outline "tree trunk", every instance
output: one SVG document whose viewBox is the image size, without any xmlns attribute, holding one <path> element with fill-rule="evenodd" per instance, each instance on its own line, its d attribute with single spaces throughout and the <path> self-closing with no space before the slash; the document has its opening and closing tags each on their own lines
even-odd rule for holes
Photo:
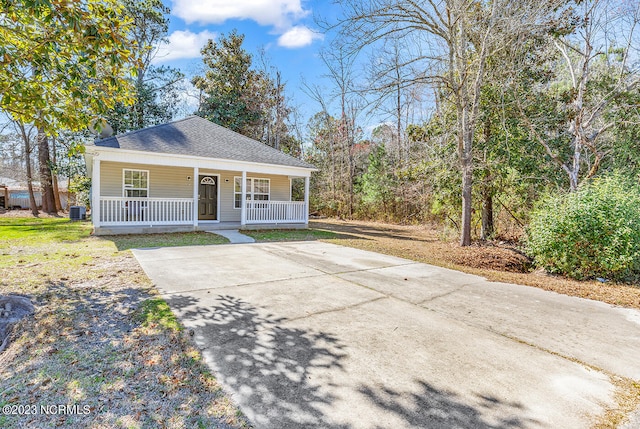
<svg viewBox="0 0 640 429">
<path fill-rule="evenodd" d="M 474 126 L 469 117 L 471 112 L 468 106 L 466 88 L 462 87 L 461 91 L 463 95 L 459 98 L 463 101 L 458 103 L 458 150 L 460 163 L 462 174 L 462 205 L 461 228 L 460 245 L 468 247 L 471 243 L 472 194 L 473 174 L 473 159 L 472 146 L 474 135 Z"/>
<path fill-rule="evenodd" d="M 281 116 L 282 110 L 282 92 L 281 75 L 280 71 L 276 71 L 276 101 L 275 112 L 276 116 L 275 121 L 275 135 L 274 148 L 280 151 L 281 129 L 281 123 L 283 119 Z"/>
<path fill-rule="evenodd" d="M 493 237 L 494 231 L 493 201 L 491 191 L 486 188 L 483 194 L 482 213 L 481 240 L 487 240 Z"/>
<path fill-rule="evenodd" d="M 57 212 L 62 211 L 62 207 L 59 193 L 58 182 L 57 174 L 52 174 L 52 181 L 54 196 L 56 210 Z M 52 145 L 52 161 L 55 166 L 57 162 L 56 155 L 56 142 L 53 138 Z"/>
<path fill-rule="evenodd" d="M 464 22 L 459 18 L 457 24 L 451 28 L 454 32 L 450 47 L 449 58 L 449 75 L 457 108 L 458 153 L 462 175 L 462 206 L 461 225 L 460 246 L 467 246 L 471 245 L 472 190 L 473 176 L 473 156 L 472 151 L 474 135 L 474 116 L 475 110 L 472 105 L 467 72 L 468 68 L 467 50 L 468 44 Z"/>
<path fill-rule="evenodd" d="M 487 159 L 487 154 L 485 149 L 483 160 L 485 167 L 484 182 L 482 187 L 481 238 L 483 240 L 488 240 L 492 238 L 494 233 L 493 200 L 493 189 L 491 184 L 493 181 L 493 176 L 489 171 Z M 489 116 L 486 116 L 484 122 L 484 141 L 486 146 L 490 146 L 492 128 Z"/>
<path fill-rule="evenodd" d="M 25 150 L 24 151 L 26 169 L 28 192 L 29 193 L 30 209 L 34 217 L 39 215 L 39 214 L 33 188 L 33 179 L 31 163 L 31 158 L 32 148 L 27 134 L 23 124 L 21 123 L 17 123 L 20 129 L 22 136 Z"/>
<path fill-rule="evenodd" d="M 136 86 L 136 102 L 132 109 L 134 112 L 134 122 L 136 129 L 142 129 L 146 127 L 145 119 L 144 104 L 141 99 L 144 87 L 144 71 L 140 68 L 138 68 Z"/>
<path fill-rule="evenodd" d="M 578 188 L 579 180 L 580 162 L 581 164 L 582 146 L 579 136 L 574 136 L 574 151 L 572 159 L 572 163 L 568 173 L 570 185 L 570 192 L 575 192 Z"/>
<path fill-rule="evenodd" d="M 471 225 L 472 203 L 472 180 L 473 172 L 471 162 L 471 157 L 463 159 L 462 176 L 462 206 L 461 229 L 460 246 L 469 246 L 471 243 Z"/>
<path fill-rule="evenodd" d="M 34 193 L 32 173 L 30 163 L 29 161 L 27 164 L 27 181 L 28 189 L 30 204 L 30 209 L 33 215 L 38 217 L 39 213 L 37 206 Z"/>
<path fill-rule="evenodd" d="M 401 168 L 404 167 L 404 157 L 402 145 L 402 121 L 401 123 L 402 107 L 401 91 L 400 80 L 400 74 L 397 66 L 396 68 L 396 77 L 397 81 L 396 90 L 396 124 L 398 159 L 399 164 Z"/>
<path fill-rule="evenodd" d="M 58 212 L 62 211 L 62 206 L 59 191 L 58 184 L 57 175 L 54 174 L 52 177 L 52 183 L 54 196 L 54 200 L 57 213 Z"/>
<path fill-rule="evenodd" d="M 56 208 L 52 182 L 52 173 L 50 167 L 50 158 L 48 140 L 47 136 L 42 128 L 38 128 L 37 141 L 38 141 L 40 177 L 42 200 L 42 210 L 47 213 L 56 213 Z"/>
</svg>

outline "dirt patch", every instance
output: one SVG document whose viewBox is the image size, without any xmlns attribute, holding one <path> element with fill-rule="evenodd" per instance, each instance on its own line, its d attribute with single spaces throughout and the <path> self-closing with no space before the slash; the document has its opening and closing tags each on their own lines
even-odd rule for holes
<svg viewBox="0 0 640 429">
<path fill-rule="evenodd" d="M 32 216 L 30 209 L 21 209 L 19 210 L 5 210 L 4 212 L 0 212 L 0 218 L 4 217 L 11 218 L 57 218 L 69 216 L 66 213 L 62 212 L 55 214 L 51 214 L 45 213 L 40 211 L 38 216 Z"/>
<path fill-rule="evenodd" d="M 3 296 L 0 295 L 0 354 L 4 351 L 8 344 L 12 327 L 27 315 L 33 314 L 35 308 L 27 297 L 13 295 Z"/>
<path fill-rule="evenodd" d="M 12 330 L 10 344 L 0 356 L 0 405 L 32 405 L 37 407 L 60 404 L 77 407 L 84 412 L 71 415 L 0 415 L 0 427 L 17 429 L 26 427 L 139 428 L 153 427 L 172 428 L 246 428 L 250 425 L 207 367 L 188 332 L 176 325 L 162 323 L 172 313 L 141 319 L 141 309 L 148 308 L 148 303 L 162 301 L 130 251 L 119 251 L 111 241 L 89 236 L 89 226 L 79 222 L 62 222 L 58 219 L 36 219 L 28 215 L 22 223 L 12 219 L 0 220 L 0 288 L 5 294 L 28 295 L 34 304 L 35 314 L 16 323 Z"/>
<path fill-rule="evenodd" d="M 444 238 L 434 225 L 392 225 L 373 222 L 342 221 L 326 220 L 312 222 L 313 227 L 325 229 L 341 233 L 343 238 L 374 240 L 377 244 L 394 251 L 404 251 L 409 255 L 420 258 L 430 255 L 435 260 L 450 264 L 482 269 L 521 273 L 529 272 L 531 268 L 531 260 L 519 250 L 514 244 L 501 241 L 495 242 L 488 242 L 478 241 L 467 247 L 460 247 L 457 243 Z"/>
<path fill-rule="evenodd" d="M 463 265 L 468 267 L 509 272 L 521 273 L 525 273 L 529 272 L 532 266 L 532 261 L 526 256 L 514 248 L 508 245 L 500 243 L 484 243 L 480 242 L 468 247 L 461 247 L 456 244 L 449 243 L 450 251 L 450 261 L 455 264 Z"/>
</svg>

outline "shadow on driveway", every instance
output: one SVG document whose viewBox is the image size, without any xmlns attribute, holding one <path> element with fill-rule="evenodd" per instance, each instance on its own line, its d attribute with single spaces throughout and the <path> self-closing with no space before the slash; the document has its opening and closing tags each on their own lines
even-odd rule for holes
<svg viewBox="0 0 640 429">
<path fill-rule="evenodd" d="M 214 305 L 203 307 L 196 298 L 184 295 L 171 295 L 166 299 L 182 321 L 195 330 L 196 339 L 210 365 L 214 368 L 216 375 L 230 390 L 254 425 L 259 428 L 326 428 L 343 429 L 365 427 L 387 428 L 387 420 L 377 423 L 370 417 L 355 426 L 354 414 L 363 411 L 361 407 L 351 415 L 342 415 L 333 411 L 336 401 L 350 401 L 329 392 L 339 391 L 336 383 L 318 376 L 330 371 L 344 374 L 343 360 L 347 358 L 346 347 L 336 336 L 327 333 L 288 328 L 281 325 L 286 319 L 260 314 L 258 309 L 245 301 L 228 295 L 218 295 Z M 518 415 L 524 407 L 517 403 L 506 403 L 495 398 L 480 395 L 482 408 L 477 409 L 460 401 L 453 393 L 436 389 L 425 381 L 415 380 L 418 391 L 401 392 L 377 385 L 360 385 L 358 402 L 366 401 L 365 413 L 373 408 L 375 414 L 383 415 L 398 423 L 395 427 L 430 428 L 454 427 L 463 428 L 513 428 L 540 427 L 540 422 L 511 418 L 495 421 L 486 421 L 482 414 L 491 409 L 491 414 L 506 416 Z"/>
</svg>

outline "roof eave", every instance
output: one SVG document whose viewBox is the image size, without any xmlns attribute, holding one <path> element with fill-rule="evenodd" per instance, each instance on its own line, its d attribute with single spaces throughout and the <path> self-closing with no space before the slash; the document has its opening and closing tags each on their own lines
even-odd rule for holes
<svg viewBox="0 0 640 429">
<path fill-rule="evenodd" d="M 122 155 L 131 155 L 132 160 L 134 155 L 140 156 L 141 155 L 153 162 L 149 162 L 150 164 L 185 167 L 184 163 L 170 162 L 173 160 L 194 161 L 194 164 L 201 163 L 206 163 L 228 165 L 237 165 L 239 170 L 252 171 L 251 166 L 258 167 L 262 169 L 287 170 L 297 171 L 306 173 L 318 171 L 317 167 L 308 167 L 279 164 L 263 163 L 228 159 L 197 156 L 193 155 L 173 154 L 161 152 L 142 151 L 136 150 L 117 148 L 92 145 L 86 147 L 85 157 L 88 161 L 94 156 L 100 156 L 101 153 L 115 155 L 120 155 L 112 158 L 122 158 Z M 146 163 L 144 160 L 140 161 L 117 159 L 104 159 L 106 160 L 120 162 Z M 164 162 L 155 162 L 161 160 Z M 307 176 L 308 174 L 302 175 Z"/>
</svg>

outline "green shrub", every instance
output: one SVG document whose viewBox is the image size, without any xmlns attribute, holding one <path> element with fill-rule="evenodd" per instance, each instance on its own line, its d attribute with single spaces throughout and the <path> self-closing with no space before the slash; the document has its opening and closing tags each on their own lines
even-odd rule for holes
<svg viewBox="0 0 640 429">
<path fill-rule="evenodd" d="M 528 232 L 527 246 L 529 254 L 535 259 L 537 265 L 544 267 L 551 272 L 564 274 L 577 279 L 604 278 L 619 281 L 634 281 L 640 278 L 640 187 L 628 178 L 618 174 L 612 174 L 595 180 L 572 193 L 546 197 L 532 214 Z"/>
</svg>

